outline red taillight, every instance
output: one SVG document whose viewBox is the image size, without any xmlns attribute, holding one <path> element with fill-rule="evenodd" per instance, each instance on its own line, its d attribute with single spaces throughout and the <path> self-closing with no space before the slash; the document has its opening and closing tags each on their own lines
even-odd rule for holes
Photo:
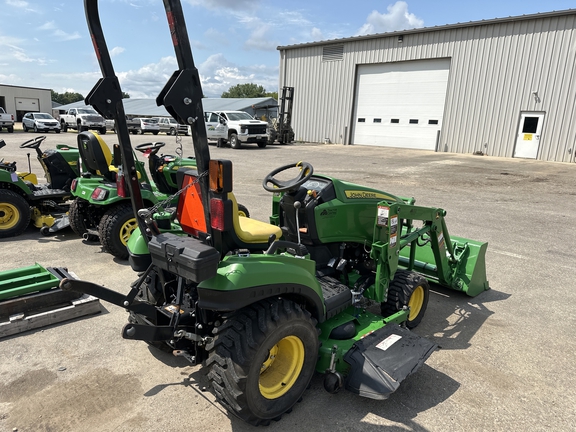
<svg viewBox="0 0 576 432">
<path fill-rule="evenodd" d="M 96 201 L 101 201 L 106 199 L 108 194 L 108 191 L 99 187 L 95 189 L 91 195 L 91 198 Z"/>
<path fill-rule="evenodd" d="M 220 231 L 224 231 L 225 226 L 224 225 L 224 201 L 217 199 L 210 199 L 210 220 L 212 228 Z"/>
<path fill-rule="evenodd" d="M 71 191 L 75 192 L 74 191 L 76 190 L 77 184 L 78 183 L 76 178 L 72 180 L 71 187 Z"/>
<path fill-rule="evenodd" d="M 118 196 L 122 197 L 123 198 L 129 197 L 129 191 L 128 191 L 124 175 L 117 175 L 116 181 L 117 191 Z"/>
</svg>

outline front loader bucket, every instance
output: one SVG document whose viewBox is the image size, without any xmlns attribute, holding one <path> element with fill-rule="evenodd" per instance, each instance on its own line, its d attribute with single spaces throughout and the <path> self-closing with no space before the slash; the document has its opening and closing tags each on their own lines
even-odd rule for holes
<svg viewBox="0 0 576 432">
<path fill-rule="evenodd" d="M 431 281 L 452 289 L 461 291 L 473 297 L 489 289 L 489 283 L 487 279 L 485 256 L 486 258 L 487 243 L 450 235 L 450 238 L 444 238 L 445 245 L 441 245 L 443 250 L 450 250 L 447 244 L 451 242 L 454 260 L 443 256 L 435 256 L 432 246 L 432 241 L 422 246 L 418 245 L 413 249 L 413 245 L 403 248 L 400 253 L 399 265 L 424 274 Z M 413 254 L 413 265 L 409 264 L 411 253 Z"/>
<path fill-rule="evenodd" d="M 48 290 L 57 287 L 59 283 L 59 279 L 56 275 L 52 273 L 50 268 L 47 269 L 36 263 L 32 266 L 0 272 L 0 300 L 5 300 L 11 298 L 17 297 L 36 292 Z"/>
</svg>

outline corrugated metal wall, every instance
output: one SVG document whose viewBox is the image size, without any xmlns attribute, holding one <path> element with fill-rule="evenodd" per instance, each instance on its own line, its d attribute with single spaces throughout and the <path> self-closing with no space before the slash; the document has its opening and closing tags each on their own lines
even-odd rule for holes
<svg viewBox="0 0 576 432">
<path fill-rule="evenodd" d="M 398 35 L 367 39 L 334 41 L 333 45 L 344 44 L 342 60 L 322 61 L 323 45 L 314 44 L 280 48 L 280 87 L 287 85 L 295 87 L 293 126 L 298 140 L 322 142 L 327 138 L 334 143 L 349 143 L 357 65 L 434 58 L 452 58 L 442 130 L 439 145 L 441 151 L 468 153 L 480 150 L 492 156 L 512 157 L 518 129 L 519 116 L 522 111 L 545 112 L 538 160 L 573 162 L 576 143 L 576 76 L 574 71 L 576 64 L 576 11 L 558 16 L 544 16 L 531 19 L 519 18 L 493 23 L 475 23 L 446 29 L 404 33 L 402 42 L 398 41 Z"/>
</svg>

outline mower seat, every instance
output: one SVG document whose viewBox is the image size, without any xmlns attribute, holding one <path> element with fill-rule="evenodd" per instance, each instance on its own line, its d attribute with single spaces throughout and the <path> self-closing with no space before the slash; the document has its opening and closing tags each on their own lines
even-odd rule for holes
<svg viewBox="0 0 576 432">
<path fill-rule="evenodd" d="M 252 245 L 256 244 L 260 245 L 267 244 L 271 235 L 276 235 L 276 239 L 280 239 L 282 232 L 279 227 L 253 219 L 239 215 L 238 206 L 234 195 L 231 191 L 228 195 L 228 199 L 233 203 L 232 219 L 234 230 L 236 235 L 241 242 Z"/>
<path fill-rule="evenodd" d="M 101 176 L 110 181 L 115 182 L 117 169 L 113 166 L 111 166 L 113 159 L 109 148 L 100 136 L 91 132 L 82 132 L 78 134 L 78 145 L 80 157 L 84 165 L 90 174 Z"/>
</svg>

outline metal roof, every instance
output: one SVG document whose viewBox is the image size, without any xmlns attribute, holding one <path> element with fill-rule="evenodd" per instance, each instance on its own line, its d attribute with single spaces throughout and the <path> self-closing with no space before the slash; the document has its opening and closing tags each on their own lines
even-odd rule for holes
<svg viewBox="0 0 576 432">
<path fill-rule="evenodd" d="M 203 107 L 205 111 L 242 111 L 248 109 L 268 106 L 272 105 L 277 106 L 278 104 L 275 98 L 267 97 L 261 98 L 203 98 Z M 145 99 L 125 98 L 123 102 L 125 113 L 130 116 L 154 116 L 171 117 L 163 106 L 156 106 L 156 99 Z M 86 106 L 84 100 L 57 107 L 58 110 L 67 110 L 71 108 L 78 108 Z"/>
<path fill-rule="evenodd" d="M 552 17 L 576 14 L 576 9 L 566 9 L 568 10 L 555 11 L 532 14 L 502 18 L 498 18 L 462 23 L 450 24 L 438 26 L 408 29 L 404 30 L 366 35 L 357 36 L 335 39 L 297 44 L 282 46 L 278 46 L 276 50 L 286 50 L 313 46 L 328 45 L 332 44 L 358 41 L 409 34 L 446 30 L 460 28 L 494 24 L 515 21 L 519 21 Z"/>
</svg>

